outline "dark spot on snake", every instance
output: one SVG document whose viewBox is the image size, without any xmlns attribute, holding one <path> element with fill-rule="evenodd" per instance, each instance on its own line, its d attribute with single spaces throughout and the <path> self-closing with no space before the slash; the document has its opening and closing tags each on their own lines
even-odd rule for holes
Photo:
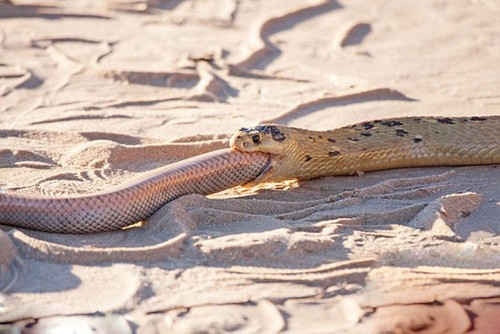
<svg viewBox="0 0 500 334">
<path fill-rule="evenodd" d="M 397 126 L 402 125 L 404 124 L 398 121 L 385 121 L 380 123 L 382 124 L 382 125 L 391 127 L 393 126 Z"/>
<path fill-rule="evenodd" d="M 445 124 L 455 124 L 453 120 L 454 119 L 448 118 L 439 118 L 436 120 L 440 123 Z"/>
<path fill-rule="evenodd" d="M 313 142 L 315 142 L 315 140 L 313 136 L 309 136 L 308 138 Z"/>
<path fill-rule="evenodd" d="M 359 139 L 355 138 L 348 137 L 349 140 L 355 142 L 359 141 Z"/>
<path fill-rule="evenodd" d="M 382 123 L 382 120 L 374 120 L 373 123 Z"/>
<path fill-rule="evenodd" d="M 375 128 L 375 125 L 370 123 L 371 122 L 367 122 L 363 123 L 363 125 L 364 129 L 368 130 L 373 128 L 374 126 Z"/>
<path fill-rule="evenodd" d="M 307 155 L 305 157 L 305 162 L 307 162 L 311 160 L 313 158 L 311 156 Z"/>
<path fill-rule="evenodd" d="M 413 120 L 416 122 L 419 122 L 423 119 L 419 118 L 414 118 Z"/>
<path fill-rule="evenodd" d="M 318 138 L 322 139 L 323 137 L 324 136 L 318 135 Z"/>
<path fill-rule="evenodd" d="M 472 122 L 473 121 L 485 121 L 488 119 L 484 117 L 482 117 L 474 116 L 470 118 Z"/>
<path fill-rule="evenodd" d="M 366 137 L 372 136 L 372 134 L 368 132 L 361 132 L 362 137 L 363 136 L 367 136 Z"/>
<path fill-rule="evenodd" d="M 414 143 L 418 143 L 422 141 L 422 139 L 420 138 L 414 138 L 413 141 Z"/>
<path fill-rule="evenodd" d="M 404 137 L 410 132 L 403 130 L 405 129 L 396 129 L 395 131 L 397 136 Z"/>
<path fill-rule="evenodd" d="M 328 142 L 336 143 L 336 140 L 332 138 L 327 138 Z"/>
<path fill-rule="evenodd" d="M 339 156 L 341 153 L 338 151 L 330 151 L 329 153 L 328 151 L 328 156 L 331 157 Z"/>
<path fill-rule="evenodd" d="M 284 141 L 286 138 L 282 132 L 275 126 L 258 126 L 254 129 L 262 133 L 268 134 L 270 133 L 273 139 L 274 140 L 280 142 Z"/>
<path fill-rule="evenodd" d="M 463 122 L 468 122 L 469 121 L 466 117 L 465 119 L 464 117 Z"/>
</svg>

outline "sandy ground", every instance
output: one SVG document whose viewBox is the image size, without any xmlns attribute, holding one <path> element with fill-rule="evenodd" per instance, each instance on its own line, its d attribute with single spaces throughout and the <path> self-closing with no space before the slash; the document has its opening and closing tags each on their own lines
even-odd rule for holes
<svg viewBox="0 0 500 334">
<path fill-rule="evenodd" d="M 0 1 L 0 188 L 23 192 L 48 194 L 89 193 L 110 187 L 138 174 L 193 155 L 227 146 L 229 134 L 241 127 L 268 121 L 321 130 L 377 118 L 421 115 L 500 115 L 500 2 L 495 0 L 413 1 L 354 0 L 350 1 L 236 1 L 119 0 L 97 1 L 5 1 Z M 0 333 L 25 329 L 30 333 L 46 333 L 55 328 L 95 329 L 96 333 L 333 333 L 500 333 L 500 168 L 486 167 L 420 168 L 370 173 L 360 177 L 340 177 L 232 190 L 212 196 L 190 195 L 168 203 L 142 227 L 94 235 L 59 235 L 2 227 L 0 245 Z"/>
</svg>

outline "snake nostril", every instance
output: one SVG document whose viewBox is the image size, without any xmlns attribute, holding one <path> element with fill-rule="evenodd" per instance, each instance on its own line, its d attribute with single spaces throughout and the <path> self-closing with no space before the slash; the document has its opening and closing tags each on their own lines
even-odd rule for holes
<svg viewBox="0 0 500 334">
<path fill-rule="evenodd" d="M 248 147 L 248 142 L 243 142 L 243 147 L 246 148 Z"/>
</svg>

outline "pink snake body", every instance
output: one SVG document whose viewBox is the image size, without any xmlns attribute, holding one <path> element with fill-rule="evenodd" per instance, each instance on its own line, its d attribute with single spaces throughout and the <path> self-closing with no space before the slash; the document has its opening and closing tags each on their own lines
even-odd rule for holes
<svg viewBox="0 0 500 334">
<path fill-rule="evenodd" d="M 269 165 L 270 155 L 261 152 L 247 153 L 226 149 L 205 154 L 157 169 L 137 179 L 113 189 L 92 194 L 61 197 L 54 197 L 22 194 L 4 191 L 0 192 L 0 223 L 13 226 L 48 232 L 63 233 L 96 233 L 117 230 L 148 218 L 166 203 L 183 195 L 195 193 L 206 195 L 246 183 L 256 178 Z"/>
</svg>

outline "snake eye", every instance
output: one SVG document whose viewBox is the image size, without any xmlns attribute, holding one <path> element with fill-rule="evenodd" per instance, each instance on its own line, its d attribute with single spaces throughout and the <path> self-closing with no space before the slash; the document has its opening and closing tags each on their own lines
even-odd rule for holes
<svg viewBox="0 0 500 334">
<path fill-rule="evenodd" d="M 256 134 L 251 137 L 254 144 L 256 144 L 260 143 L 260 135 L 258 134 Z"/>
</svg>

